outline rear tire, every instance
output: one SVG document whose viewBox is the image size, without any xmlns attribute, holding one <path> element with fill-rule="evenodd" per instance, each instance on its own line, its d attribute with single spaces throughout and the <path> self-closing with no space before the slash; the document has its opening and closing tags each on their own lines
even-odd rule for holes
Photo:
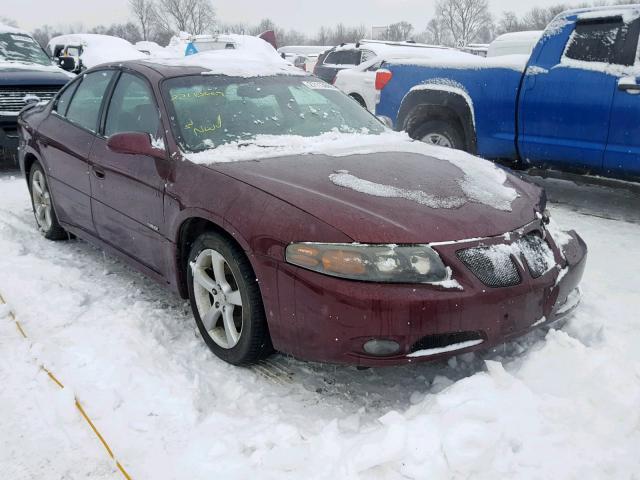
<svg viewBox="0 0 640 480">
<path fill-rule="evenodd" d="M 29 173 L 29 189 L 31 196 L 32 206 L 37 225 L 39 230 L 45 238 L 56 241 L 61 240 L 67 240 L 69 236 L 59 223 L 55 212 L 54 203 L 49 188 L 45 173 L 40 163 L 36 161 L 32 166 Z"/>
<path fill-rule="evenodd" d="M 232 365 L 249 365 L 269 355 L 272 349 L 260 290 L 252 268 L 242 249 L 218 233 L 207 232 L 200 235 L 193 244 L 189 256 L 187 268 L 188 291 L 193 314 L 198 328 L 206 344 L 215 355 Z"/>
<path fill-rule="evenodd" d="M 415 129 L 411 133 L 412 138 L 422 141 L 428 144 L 462 150 L 466 150 L 466 145 L 464 139 L 464 134 L 458 126 L 453 121 L 437 119 L 427 121 Z"/>
</svg>

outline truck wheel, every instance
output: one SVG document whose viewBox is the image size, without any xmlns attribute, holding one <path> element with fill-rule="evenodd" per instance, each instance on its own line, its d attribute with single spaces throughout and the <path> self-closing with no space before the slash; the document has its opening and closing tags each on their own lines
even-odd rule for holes
<svg viewBox="0 0 640 480">
<path fill-rule="evenodd" d="M 428 144 L 455 149 L 465 150 L 464 136 L 457 126 L 451 122 L 444 120 L 429 120 L 413 131 L 411 136 L 415 139 L 422 141 Z"/>
<path fill-rule="evenodd" d="M 32 205 L 34 214 L 38 228 L 45 238 L 52 240 L 64 240 L 69 238 L 69 236 L 59 223 L 56 215 L 52 198 L 48 186 L 47 180 L 42 166 L 36 161 L 32 166 L 29 175 L 29 188 L 31 195 Z"/>
<path fill-rule="evenodd" d="M 255 362 L 271 353 L 272 349 L 261 295 L 255 275 L 245 254 L 241 249 L 221 235 L 214 232 L 207 232 L 199 236 L 193 244 L 188 260 L 187 271 L 188 286 L 190 302 L 197 326 L 206 344 L 213 353 L 224 361 L 236 365 L 247 365 Z"/>
</svg>

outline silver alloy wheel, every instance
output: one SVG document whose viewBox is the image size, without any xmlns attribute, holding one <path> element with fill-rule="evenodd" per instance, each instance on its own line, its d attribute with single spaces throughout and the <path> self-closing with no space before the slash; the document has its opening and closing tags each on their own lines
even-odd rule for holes
<svg viewBox="0 0 640 480">
<path fill-rule="evenodd" d="M 48 232 L 52 226 L 52 209 L 51 198 L 44 175 L 41 170 L 35 170 L 32 176 L 31 184 L 32 198 L 36 220 L 39 228 L 43 232 Z"/>
<path fill-rule="evenodd" d="M 430 144 L 448 148 L 452 148 L 452 143 L 447 137 L 442 134 L 438 133 L 429 133 L 423 137 L 421 141 Z"/>
<path fill-rule="evenodd" d="M 207 249 L 201 252 L 192 264 L 193 288 L 198 313 L 206 330 L 213 341 L 222 348 L 230 349 L 237 345 L 241 337 L 243 324 L 242 317 L 242 301 L 238 283 L 226 260 L 217 250 Z"/>
</svg>

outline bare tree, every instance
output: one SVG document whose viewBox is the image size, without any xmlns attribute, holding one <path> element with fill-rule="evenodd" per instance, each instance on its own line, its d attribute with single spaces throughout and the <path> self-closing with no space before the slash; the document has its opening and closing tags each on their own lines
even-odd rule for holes
<svg viewBox="0 0 640 480">
<path fill-rule="evenodd" d="M 157 0 L 156 7 L 157 14 L 155 20 L 156 27 L 164 31 L 173 33 L 181 31 L 188 32 L 196 35 L 214 30 L 215 22 L 215 12 L 210 0 Z"/>
<path fill-rule="evenodd" d="M 481 30 L 486 29 L 487 25 L 493 22 L 489 12 L 487 0 L 439 0 L 436 6 L 436 15 L 442 22 L 446 29 L 451 35 L 456 45 L 461 46 L 467 45 L 478 40 Z"/>
<path fill-rule="evenodd" d="M 0 24 L 2 24 L 13 27 L 17 27 L 18 26 L 16 21 L 8 17 L 1 15 L 0 16 Z"/>
<path fill-rule="evenodd" d="M 153 25 L 156 21 L 156 16 L 155 3 L 151 0 L 129 0 L 129 7 L 139 25 L 141 34 L 143 40 L 149 40 L 151 37 L 151 33 Z"/>
<path fill-rule="evenodd" d="M 523 30 L 543 30 L 557 14 L 566 9 L 566 5 L 556 5 L 558 6 L 546 8 L 534 7 L 526 13 L 522 19 L 521 24 Z"/>
<path fill-rule="evenodd" d="M 519 20 L 517 16 L 514 12 L 510 11 L 506 11 L 502 13 L 499 22 L 498 20 L 497 30 L 500 34 L 520 31 L 523 29 Z"/>
<path fill-rule="evenodd" d="M 417 40 L 434 45 L 450 45 L 453 43 L 449 34 L 445 27 L 443 20 L 437 16 L 430 20 L 424 32 L 417 37 Z"/>
<path fill-rule="evenodd" d="M 109 26 L 99 25 L 91 29 L 89 33 L 94 33 L 118 37 L 126 40 L 132 43 L 136 43 L 142 39 L 141 34 L 136 24 L 132 22 L 126 22 L 128 23 L 116 24 L 112 24 Z"/>
<path fill-rule="evenodd" d="M 412 24 L 406 21 L 402 21 L 389 25 L 387 31 L 386 40 L 395 41 L 404 41 L 409 40 L 414 28 Z"/>
</svg>

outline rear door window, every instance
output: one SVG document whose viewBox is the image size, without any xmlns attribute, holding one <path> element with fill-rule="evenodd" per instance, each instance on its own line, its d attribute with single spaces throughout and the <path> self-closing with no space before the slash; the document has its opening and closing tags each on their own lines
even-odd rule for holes
<svg viewBox="0 0 640 480">
<path fill-rule="evenodd" d="M 621 18 L 612 18 L 577 23 L 574 31 L 568 43 L 564 56 L 569 59 L 590 62 L 627 65 L 632 65 L 634 60 L 625 45 L 629 31 L 629 25 L 624 23 Z"/>
<path fill-rule="evenodd" d="M 355 66 L 360 64 L 361 53 L 359 50 L 352 49 L 348 50 L 340 50 L 334 51 L 328 54 L 324 62 L 325 64 L 336 65 L 351 65 Z"/>
<path fill-rule="evenodd" d="M 133 74 L 123 73 L 119 79 L 112 95 L 107 115 L 104 136 L 110 136 L 117 133 L 128 132 L 137 132 L 148 133 L 153 136 L 157 135 L 159 127 L 159 113 L 151 89 L 145 80 Z"/>
<path fill-rule="evenodd" d="M 84 76 L 73 97 L 66 113 L 66 118 L 70 121 L 79 126 L 95 133 L 97 129 L 102 101 L 108 86 L 114 75 L 114 70 L 93 72 Z"/>
</svg>

